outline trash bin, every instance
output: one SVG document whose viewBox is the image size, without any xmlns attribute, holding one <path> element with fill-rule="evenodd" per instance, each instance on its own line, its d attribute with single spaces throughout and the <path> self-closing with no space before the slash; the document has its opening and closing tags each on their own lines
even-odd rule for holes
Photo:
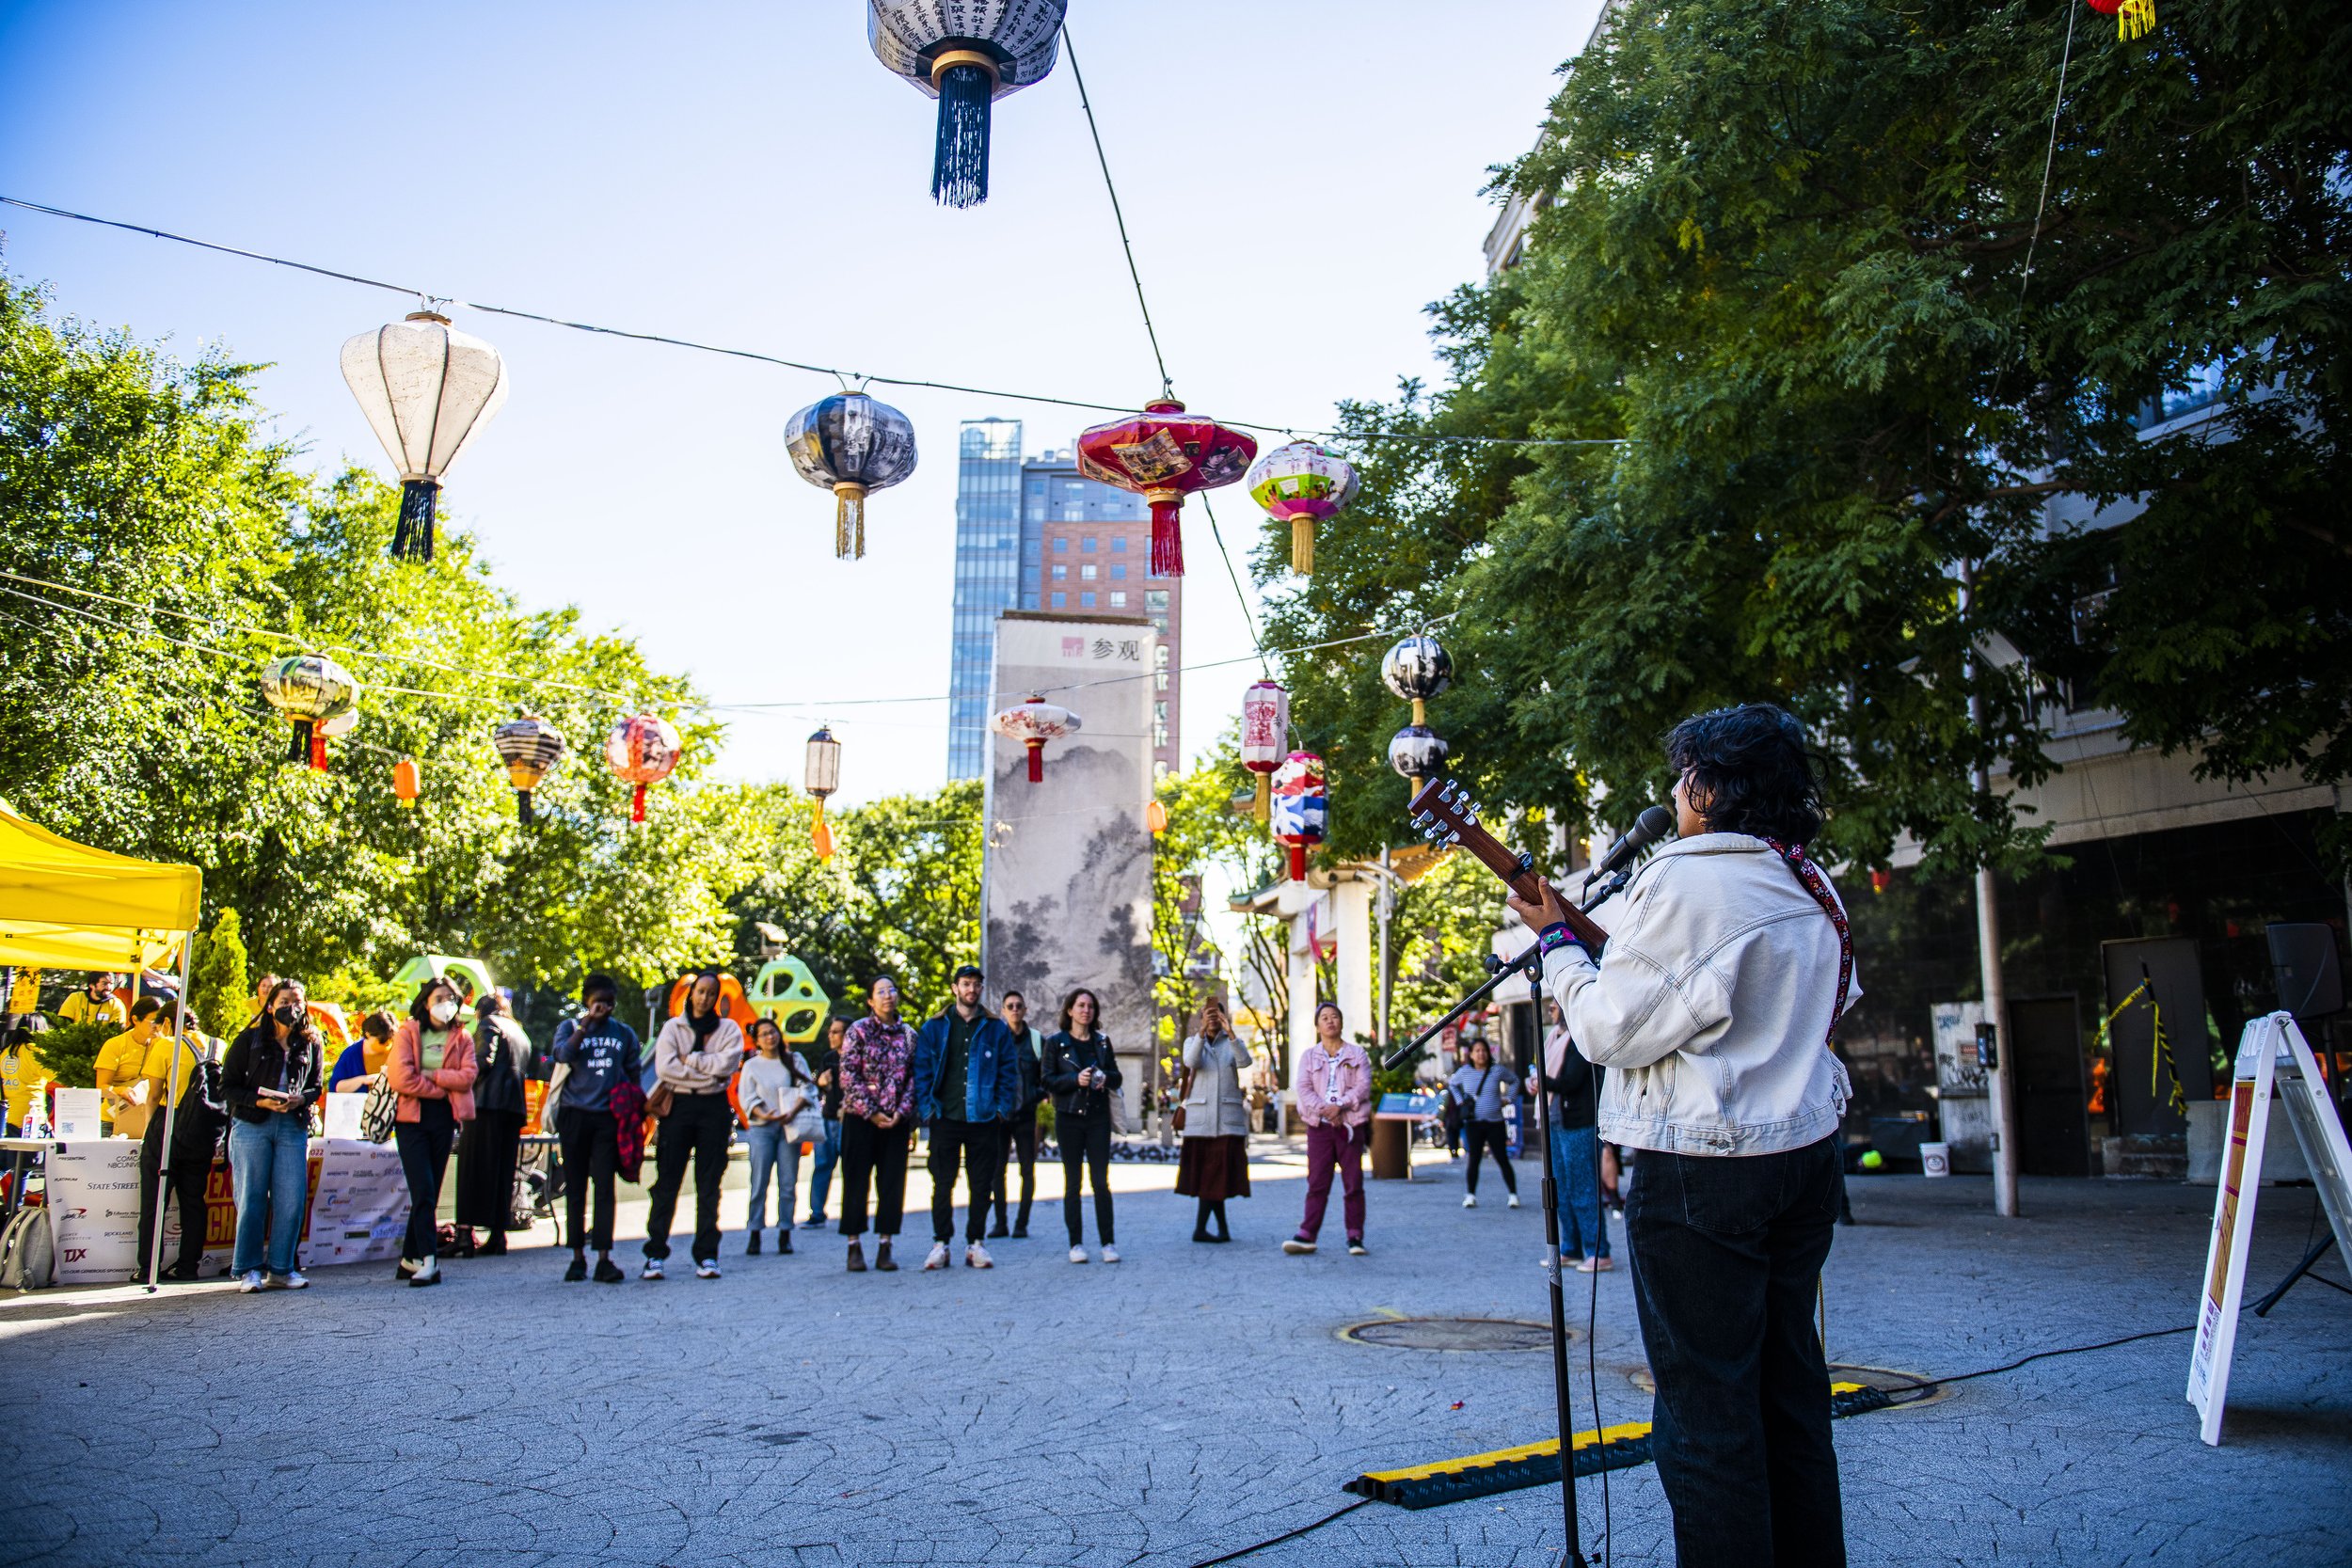
<svg viewBox="0 0 2352 1568">
<path fill-rule="evenodd" d="M 1375 1180 L 1410 1180 L 1410 1139 L 1411 1124 L 1407 1119 L 1376 1118 L 1372 1124 L 1371 1153 L 1371 1176 Z"/>
</svg>

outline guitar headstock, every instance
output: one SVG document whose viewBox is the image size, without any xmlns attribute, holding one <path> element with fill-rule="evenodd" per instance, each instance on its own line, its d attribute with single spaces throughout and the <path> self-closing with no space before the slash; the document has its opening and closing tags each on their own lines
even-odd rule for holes
<svg viewBox="0 0 2352 1568">
<path fill-rule="evenodd" d="M 1481 822 L 1485 806 L 1473 798 L 1468 785 L 1455 779 L 1440 779 L 1430 783 L 1412 800 L 1410 822 L 1433 847 L 1460 847 L 1518 889 L 1522 879 L 1535 879 L 1533 862 L 1502 846 Z"/>
</svg>

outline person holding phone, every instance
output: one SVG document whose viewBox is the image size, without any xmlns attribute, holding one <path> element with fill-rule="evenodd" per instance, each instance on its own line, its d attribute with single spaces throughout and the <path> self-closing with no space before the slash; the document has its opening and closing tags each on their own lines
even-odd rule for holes
<svg viewBox="0 0 2352 1568">
<path fill-rule="evenodd" d="M 1089 990 L 1073 990 L 1061 1008 L 1058 1032 L 1047 1039 L 1041 1065 L 1042 1081 L 1054 1097 L 1057 1133 L 1064 1167 L 1065 1187 L 1063 1208 L 1072 1264 L 1086 1264 L 1081 1209 L 1082 1176 L 1091 1173 L 1101 1260 L 1115 1264 L 1120 1260 L 1114 1241 L 1114 1204 L 1107 1180 L 1111 1136 L 1110 1097 L 1121 1092 L 1122 1080 L 1109 1038 L 1096 1027 L 1100 1002 Z"/>
<path fill-rule="evenodd" d="M 565 1178 L 566 1228 L 574 1253 L 564 1277 L 565 1283 L 588 1280 L 587 1252 L 592 1246 L 599 1256 L 593 1276 L 597 1283 L 623 1284 L 627 1275 L 612 1259 L 616 1174 L 620 1158 L 620 1125 L 612 1104 L 616 1085 L 637 1086 L 641 1074 L 641 1041 L 631 1027 L 613 1017 L 618 985 L 609 974 L 592 974 L 582 982 L 580 1016 L 559 1022 L 552 1040 L 553 1061 L 562 1076 L 556 1089 L 555 1126 Z M 588 1202 L 594 1195 L 594 1226 L 588 1225 Z"/>
<path fill-rule="evenodd" d="M 842 1045 L 850 1025 L 848 1019 L 833 1017 L 827 1020 L 825 1046 L 816 1064 L 815 1078 L 820 1093 L 820 1113 L 825 1134 L 813 1151 L 808 1225 L 820 1227 L 828 1223 L 827 1205 L 842 1148 L 842 1095 L 840 1069 Z"/>
<path fill-rule="evenodd" d="M 1212 995 L 1201 1004 L 1198 1032 L 1185 1039 L 1182 1051 L 1183 1078 L 1176 1121 L 1183 1139 L 1175 1193 L 1196 1198 L 1197 1213 L 1193 1242 L 1206 1243 L 1231 1243 L 1225 1205 L 1233 1197 L 1251 1195 L 1248 1165 L 1248 1107 L 1241 1075 L 1254 1061 L 1248 1047 L 1232 1031 L 1221 1000 Z"/>
<path fill-rule="evenodd" d="M 745 1123 L 744 1138 L 750 1152 L 750 1185 L 745 1256 L 759 1255 L 771 1179 L 779 1180 L 777 1254 L 791 1255 L 792 1220 L 801 1148 L 789 1126 L 818 1093 L 803 1057 L 785 1043 L 779 1024 L 770 1017 L 755 1020 L 750 1033 L 755 1053 L 745 1059 L 737 1086 Z"/>
<path fill-rule="evenodd" d="M 233 1118 L 229 1139 L 237 1216 L 232 1263 L 241 1292 L 305 1288 L 309 1281 L 294 1268 L 296 1248 L 309 1198 L 307 1148 L 311 1109 L 323 1093 L 323 1042 L 309 1013 L 306 990 L 299 981 L 278 979 L 266 990 L 261 1014 L 231 1044 L 222 1065 L 222 1085 Z"/>
</svg>

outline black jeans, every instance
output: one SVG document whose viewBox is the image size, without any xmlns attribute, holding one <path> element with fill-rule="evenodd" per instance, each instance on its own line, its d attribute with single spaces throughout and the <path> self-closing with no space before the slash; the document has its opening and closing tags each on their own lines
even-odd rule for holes
<svg viewBox="0 0 2352 1568">
<path fill-rule="evenodd" d="M 1814 1318 L 1820 1273 L 1833 1238 L 1840 1174 L 1835 1137 L 1798 1150 L 1762 1156 L 1708 1157 L 1641 1151 L 1625 1213 L 1639 1318 L 1656 1389 L 1651 1451 L 1674 1516 L 1677 1560 L 1687 1568 L 1752 1564 L 1837 1568 L 1846 1561 L 1827 1374 Z"/>
<path fill-rule="evenodd" d="M 909 1127 L 903 1123 L 882 1129 L 866 1118 L 846 1112 L 841 1118 L 842 1141 L 840 1166 L 842 1178 L 840 1234 L 854 1239 L 866 1231 L 869 1186 L 874 1197 L 873 1228 L 886 1241 L 902 1229 L 907 1165 L 910 1152 Z"/>
<path fill-rule="evenodd" d="M 209 1157 L 173 1162 L 168 1168 L 171 1196 L 180 1219 L 181 1234 L 175 1271 L 183 1276 L 194 1278 L 205 1250 L 209 1212 L 204 1192 L 213 1163 Z M 137 1246 L 137 1277 L 146 1278 L 154 1244 L 159 1196 L 163 1180 L 163 1114 L 151 1116 L 142 1144 L 138 1164 L 140 1198 Z"/>
<path fill-rule="evenodd" d="M 651 1189 L 644 1255 L 649 1261 L 666 1259 L 670 1254 L 669 1236 L 679 1194 L 691 1162 L 695 1182 L 695 1227 L 691 1256 L 698 1262 L 716 1259 L 720 1245 L 719 1208 L 733 1127 L 733 1115 L 724 1093 L 674 1093 L 671 1113 L 660 1119 L 656 1143 L 657 1176 Z"/>
<path fill-rule="evenodd" d="M 1098 1239 L 1102 1245 L 1115 1243 L 1113 1199 L 1107 1181 L 1111 1131 L 1108 1116 L 1086 1117 L 1073 1117 L 1062 1118 L 1057 1128 L 1065 1177 L 1064 1216 L 1071 1245 L 1075 1248 L 1083 1243 L 1080 1189 L 1082 1173 L 1091 1172 Z"/>
<path fill-rule="evenodd" d="M 437 1253 L 437 1212 L 445 1171 L 457 1129 L 446 1101 L 422 1101 L 418 1123 L 396 1123 L 394 1141 L 410 1196 L 410 1211 L 405 1234 L 403 1258 L 414 1262 Z"/>
<path fill-rule="evenodd" d="M 1032 1107 L 1003 1125 L 1003 1138 L 999 1160 L 999 1174 L 994 1201 L 996 1223 L 1001 1227 L 1006 1225 L 1012 1162 L 1017 1153 L 1021 1180 L 1017 1227 L 1025 1233 L 1035 1196 L 1035 1173 L 1039 1136 L 1037 1110 Z"/>
<path fill-rule="evenodd" d="M 931 1215 L 935 1242 L 943 1243 L 952 1240 L 956 1171 L 961 1159 L 967 1184 L 966 1242 L 978 1243 L 985 1233 L 987 1213 L 994 1198 L 1004 1140 L 1000 1122 L 968 1122 L 942 1117 L 930 1123 L 928 1168 L 931 1185 Z"/>
<path fill-rule="evenodd" d="M 568 1238 L 576 1250 L 592 1247 L 600 1254 L 609 1254 L 612 1245 L 615 1183 L 617 1168 L 617 1120 L 612 1113 L 564 1105 L 559 1109 L 556 1119 L 564 1171 Z M 594 1196 L 594 1228 L 583 1229 L 591 1190 Z"/>
<path fill-rule="evenodd" d="M 1502 1121 L 1468 1120 L 1463 1124 L 1469 1161 L 1466 1174 L 1468 1192 L 1474 1196 L 1477 1190 L 1482 1150 L 1490 1149 L 1509 1192 L 1516 1196 L 1517 1189 L 1515 1169 L 1507 1152 L 1509 1135 L 1507 1124 Z"/>
</svg>

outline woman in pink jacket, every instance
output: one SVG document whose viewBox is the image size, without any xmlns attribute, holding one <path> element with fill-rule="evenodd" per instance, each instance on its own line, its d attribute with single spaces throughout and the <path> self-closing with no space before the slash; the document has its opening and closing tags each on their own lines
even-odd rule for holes
<svg viewBox="0 0 2352 1568">
<path fill-rule="evenodd" d="M 1309 1182 L 1302 1224 L 1295 1237 L 1282 1243 L 1286 1254 L 1311 1254 L 1317 1250 L 1316 1239 L 1326 1212 L 1334 1168 L 1339 1172 L 1343 1193 L 1343 1213 L 1350 1255 L 1362 1257 L 1365 1212 L 1362 1166 L 1372 1112 L 1372 1068 L 1364 1048 L 1343 1038 L 1343 1018 L 1337 1005 L 1325 1001 L 1315 1012 L 1316 1039 L 1300 1057 L 1292 1086 L 1297 1111 L 1308 1127 Z"/>
<path fill-rule="evenodd" d="M 423 983 L 393 1036 L 384 1066 L 387 1082 L 397 1096 L 395 1143 L 412 1201 L 398 1274 L 415 1287 L 440 1283 L 437 1260 L 437 1212 L 446 1165 L 458 1127 L 475 1117 L 471 1091 L 478 1069 L 473 1042 L 459 1022 L 460 999 L 453 985 L 438 976 Z"/>
</svg>

